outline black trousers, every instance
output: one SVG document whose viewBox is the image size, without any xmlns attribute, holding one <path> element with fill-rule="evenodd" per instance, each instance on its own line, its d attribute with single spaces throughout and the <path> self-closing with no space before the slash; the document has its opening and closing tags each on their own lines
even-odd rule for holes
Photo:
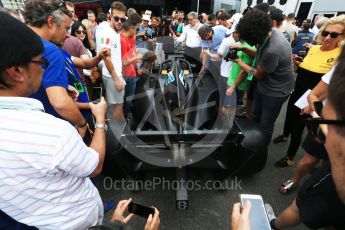
<svg viewBox="0 0 345 230">
<path fill-rule="evenodd" d="M 287 155 L 290 159 L 294 158 L 301 143 L 303 131 L 305 126 L 304 122 L 305 118 L 309 117 L 309 115 L 305 115 L 301 116 L 300 114 L 301 110 L 293 104 L 309 89 L 313 89 L 318 83 L 323 75 L 323 74 L 314 73 L 300 68 L 297 76 L 295 88 L 289 100 L 287 108 L 283 135 L 287 137 L 290 135 L 290 142 L 289 147 L 287 151 Z"/>
</svg>

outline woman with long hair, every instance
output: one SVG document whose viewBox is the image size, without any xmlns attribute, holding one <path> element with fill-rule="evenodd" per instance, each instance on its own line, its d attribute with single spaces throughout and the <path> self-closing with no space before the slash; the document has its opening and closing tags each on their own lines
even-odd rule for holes
<svg viewBox="0 0 345 230">
<path fill-rule="evenodd" d="M 73 24 L 71 28 L 71 35 L 77 37 L 83 44 L 87 51 L 87 55 L 88 55 L 90 59 L 93 55 L 91 52 L 91 47 L 86 27 L 80 22 L 78 21 L 74 23 Z M 83 69 L 83 73 L 90 100 L 94 99 L 93 98 L 92 95 L 93 85 L 96 81 L 93 74 L 96 71 L 97 67 L 95 67 L 91 70 L 92 69 Z"/>
</svg>

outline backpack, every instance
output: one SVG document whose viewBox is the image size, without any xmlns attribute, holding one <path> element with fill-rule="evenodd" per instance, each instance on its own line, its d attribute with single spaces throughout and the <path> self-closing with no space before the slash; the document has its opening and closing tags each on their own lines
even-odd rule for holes
<svg viewBox="0 0 345 230">
<path fill-rule="evenodd" d="M 300 32 L 297 36 L 296 40 L 293 42 L 293 46 L 292 53 L 297 55 L 301 57 L 305 57 L 307 54 L 307 50 L 304 46 L 304 44 L 308 43 L 312 43 L 313 41 L 314 34 L 309 32 L 308 33 L 302 32 Z"/>
</svg>

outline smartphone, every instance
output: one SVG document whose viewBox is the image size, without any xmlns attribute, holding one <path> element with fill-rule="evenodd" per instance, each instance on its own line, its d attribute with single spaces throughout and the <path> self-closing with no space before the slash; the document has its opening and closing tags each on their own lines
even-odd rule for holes
<svg viewBox="0 0 345 230">
<path fill-rule="evenodd" d="M 241 194 L 240 197 L 240 201 L 241 199 L 242 206 L 248 201 L 252 202 L 251 203 L 251 209 L 249 218 L 250 218 L 251 229 L 254 230 L 271 230 L 270 224 L 268 218 L 264 204 L 262 197 L 259 195 L 245 194 Z"/>
<path fill-rule="evenodd" d="M 95 104 L 96 104 L 100 102 L 103 95 L 103 89 L 100 85 L 100 87 L 96 87 L 92 88 L 94 89 L 93 99 L 95 100 L 91 101 Z"/>
<path fill-rule="evenodd" d="M 324 104 L 320 101 L 315 101 L 314 104 L 315 112 L 320 116 L 321 116 L 323 105 Z"/>
<path fill-rule="evenodd" d="M 302 62 L 303 62 L 303 58 L 299 56 L 296 56 L 294 57 L 295 61 Z"/>
<path fill-rule="evenodd" d="M 154 215 L 155 211 L 154 208 L 145 206 L 137 203 L 135 203 L 132 201 L 128 206 L 128 212 L 131 213 L 138 215 L 145 218 L 148 218 L 150 214 Z"/>
</svg>

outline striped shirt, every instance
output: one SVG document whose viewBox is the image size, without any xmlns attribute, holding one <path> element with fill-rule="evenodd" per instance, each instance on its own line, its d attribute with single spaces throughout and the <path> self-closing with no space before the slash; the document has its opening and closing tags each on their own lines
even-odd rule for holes
<svg viewBox="0 0 345 230">
<path fill-rule="evenodd" d="M 99 204 L 101 199 L 98 191 L 88 177 L 95 169 L 99 161 L 99 155 L 92 149 L 86 146 L 74 127 L 65 121 L 43 112 L 43 105 L 35 99 L 15 97 L 0 97 L 0 209 L 18 221 L 42 229 L 73 229 L 85 222 L 96 224 L 103 220 L 97 219 L 89 221 L 96 209 L 102 209 Z"/>
</svg>

